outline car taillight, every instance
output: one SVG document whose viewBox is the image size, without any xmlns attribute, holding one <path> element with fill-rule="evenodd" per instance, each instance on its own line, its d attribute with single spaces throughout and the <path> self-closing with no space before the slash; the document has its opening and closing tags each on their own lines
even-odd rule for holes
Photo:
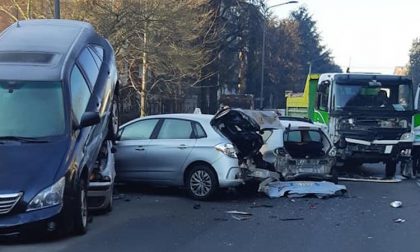
<svg viewBox="0 0 420 252">
<path fill-rule="evenodd" d="M 229 143 L 224 143 L 226 144 L 219 144 L 215 146 L 215 149 L 232 158 L 237 158 L 236 151 L 233 145 Z"/>
</svg>

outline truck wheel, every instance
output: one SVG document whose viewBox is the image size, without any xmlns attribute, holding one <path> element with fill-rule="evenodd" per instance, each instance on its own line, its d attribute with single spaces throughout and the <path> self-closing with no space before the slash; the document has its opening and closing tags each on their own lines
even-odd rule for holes
<svg viewBox="0 0 420 252">
<path fill-rule="evenodd" d="M 386 178 L 393 178 L 395 176 L 396 170 L 396 163 L 397 165 L 396 161 L 387 161 L 386 164 L 385 170 L 385 174 Z"/>
<path fill-rule="evenodd" d="M 194 166 L 188 173 L 186 180 L 186 184 L 188 193 L 192 199 L 199 200 L 208 200 L 214 194 L 218 187 L 218 181 L 216 176 L 212 168 L 207 165 L 200 164 Z"/>
<path fill-rule="evenodd" d="M 83 178 L 82 178 L 79 183 L 78 188 L 78 193 L 76 197 L 76 202 L 74 210 L 74 230 L 77 235 L 82 235 L 86 233 L 88 224 L 88 213 L 87 192 L 87 180 Z"/>
<path fill-rule="evenodd" d="M 407 160 L 409 161 L 405 161 L 401 162 L 400 167 L 401 171 L 401 175 L 406 178 L 411 179 L 415 177 L 414 166 L 413 164 L 414 160 Z"/>
</svg>

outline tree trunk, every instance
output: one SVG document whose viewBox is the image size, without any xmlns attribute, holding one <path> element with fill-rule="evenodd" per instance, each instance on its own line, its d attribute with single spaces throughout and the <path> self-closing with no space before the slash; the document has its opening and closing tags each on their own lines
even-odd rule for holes
<svg viewBox="0 0 420 252">
<path fill-rule="evenodd" d="M 147 41 L 147 30 L 148 26 L 146 21 L 145 23 L 145 28 L 143 36 L 143 42 L 144 50 L 142 60 L 142 86 L 141 90 L 140 107 L 140 116 L 143 117 L 147 115 L 146 106 L 147 100 L 146 102 L 147 91 L 148 71 L 148 62 Z"/>
</svg>

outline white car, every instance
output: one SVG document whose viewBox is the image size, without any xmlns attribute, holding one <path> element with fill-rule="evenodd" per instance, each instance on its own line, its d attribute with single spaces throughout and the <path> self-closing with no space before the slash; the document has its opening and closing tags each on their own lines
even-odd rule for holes
<svg viewBox="0 0 420 252">
<path fill-rule="evenodd" d="M 304 119 L 294 118 L 279 118 L 283 127 L 265 131 L 264 136 L 265 143 L 260 151 L 263 153 L 263 159 L 270 163 L 274 163 L 275 170 L 281 174 L 284 179 L 289 180 L 294 180 L 304 178 L 326 179 L 335 182 L 337 181 L 337 175 L 334 170 L 336 151 L 331 140 L 321 127 Z"/>
</svg>

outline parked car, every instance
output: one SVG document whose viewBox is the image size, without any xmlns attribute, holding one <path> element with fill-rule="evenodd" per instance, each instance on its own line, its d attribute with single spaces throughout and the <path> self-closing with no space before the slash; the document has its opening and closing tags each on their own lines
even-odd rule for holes
<svg viewBox="0 0 420 252">
<path fill-rule="evenodd" d="M 276 172 L 280 174 L 279 178 L 290 180 L 290 179 L 311 178 L 329 179 L 336 181 L 336 176 L 332 168 L 335 161 L 335 149 L 330 139 L 323 131 L 321 127 L 310 122 L 304 119 L 294 118 L 284 118 L 287 120 L 280 120 L 277 114 L 271 111 L 261 111 L 226 108 L 219 111 L 215 116 L 211 124 L 216 128 L 231 141 L 237 150 L 239 161 L 242 165 L 250 170 L 257 169 L 264 169 Z"/>
<path fill-rule="evenodd" d="M 117 97 L 117 73 L 113 49 L 108 41 L 97 34 L 89 23 L 65 20 L 29 20 L 13 24 L 0 34 L 0 200 L 0 236 L 14 236 L 33 230 L 40 231 L 85 233 L 88 225 L 87 194 L 89 186 L 89 178 L 94 168 L 99 151 L 105 139 L 112 139 L 118 128 L 116 101 Z"/>
<path fill-rule="evenodd" d="M 156 185 L 179 186 L 185 186 L 189 194 L 193 199 L 204 200 L 212 196 L 218 188 L 232 187 L 242 184 L 244 173 L 239 167 L 235 149 L 230 141 L 225 137 L 217 132 L 211 125 L 212 115 L 191 114 L 167 114 L 143 117 L 129 122 L 121 126 L 115 146 L 116 150 L 115 157 L 116 163 L 117 181 L 124 182 L 142 182 Z"/>
<path fill-rule="evenodd" d="M 115 177 L 116 174 L 115 169 L 115 161 L 114 157 L 112 141 L 105 141 L 102 146 L 97 158 L 95 166 L 89 179 L 88 204 L 89 211 L 90 210 L 108 212 L 112 211 L 113 203 L 113 193 Z"/>
</svg>

